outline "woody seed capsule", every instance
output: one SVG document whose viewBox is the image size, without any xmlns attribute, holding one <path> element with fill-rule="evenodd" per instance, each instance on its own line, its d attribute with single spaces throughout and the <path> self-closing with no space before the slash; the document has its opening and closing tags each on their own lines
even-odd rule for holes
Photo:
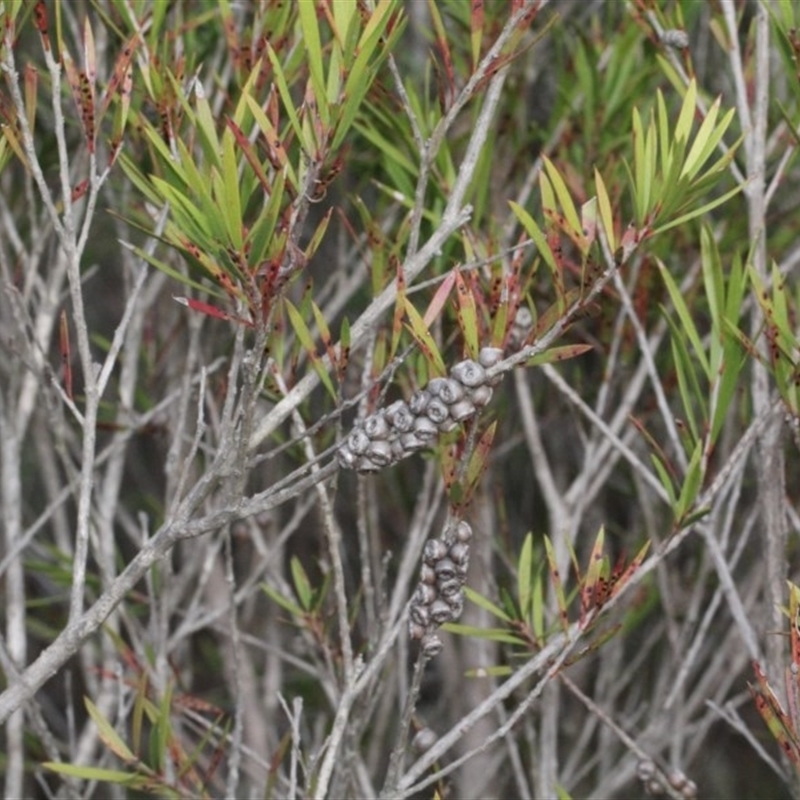
<svg viewBox="0 0 800 800">
<path fill-rule="evenodd" d="M 493 394 L 492 386 L 486 385 L 479 386 L 472 390 L 470 397 L 476 407 L 482 407 L 488 405 Z"/>
<path fill-rule="evenodd" d="M 447 546 L 441 539 L 430 539 L 426 541 L 423 550 L 423 559 L 426 564 L 434 568 L 438 575 L 437 562 L 446 557 L 448 552 Z"/>
<path fill-rule="evenodd" d="M 425 412 L 428 418 L 438 426 L 440 426 L 447 421 L 449 414 L 448 407 L 440 400 L 435 398 L 430 401 Z"/>
<path fill-rule="evenodd" d="M 440 399 L 444 404 L 451 405 L 457 402 L 463 398 L 465 393 L 464 388 L 458 381 L 448 378 L 433 378 L 428 385 L 429 391 Z"/>
<path fill-rule="evenodd" d="M 423 389 L 413 393 L 409 401 L 408 405 L 412 415 L 417 416 L 423 414 L 431 398 L 431 393 Z"/>
<path fill-rule="evenodd" d="M 452 560 L 448 558 L 442 558 L 434 565 L 434 570 L 438 581 L 446 581 L 455 577 L 456 573 L 456 567 Z"/>
<path fill-rule="evenodd" d="M 397 431 L 401 433 L 408 432 L 413 428 L 414 422 L 414 416 L 404 401 L 399 400 L 388 407 L 385 412 L 386 418 L 392 427 Z"/>
<path fill-rule="evenodd" d="M 444 624 L 452 619 L 453 613 L 451 607 L 445 600 L 438 599 L 430 606 L 430 617 L 433 622 L 438 625 Z"/>
<path fill-rule="evenodd" d="M 483 384 L 486 378 L 485 368 L 480 364 L 468 359 L 457 363 L 452 368 L 450 372 L 451 377 L 458 382 L 469 389 L 477 387 Z"/>
<path fill-rule="evenodd" d="M 389 426 L 383 411 L 379 411 L 367 418 L 364 423 L 364 431 L 370 439 L 383 439 L 387 437 L 389 432 Z"/>
<path fill-rule="evenodd" d="M 354 455 L 362 455 L 367 449 L 370 443 L 370 439 L 362 428 L 354 428 L 347 439 L 347 445 Z"/>
</svg>

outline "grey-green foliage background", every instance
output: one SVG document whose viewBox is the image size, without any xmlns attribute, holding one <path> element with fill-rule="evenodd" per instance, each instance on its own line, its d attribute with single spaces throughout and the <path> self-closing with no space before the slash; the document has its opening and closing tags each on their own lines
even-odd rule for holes
<svg viewBox="0 0 800 800">
<path fill-rule="evenodd" d="M 2 512 L 2 762 L 6 796 L 267 796 L 644 797 L 636 766 L 652 759 L 666 794 L 705 797 L 785 797 L 798 791 L 746 688 L 757 659 L 780 696 L 788 654 L 785 581 L 795 578 L 797 431 L 795 319 L 798 101 L 796 11 L 790 2 L 313 3 L 177 3 L 112 0 L 34 4 L 5 0 L 3 8 L 0 181 L 0 485 Z M 552 345 L 592 345 L 581 357 L 507 372 L 475 431 L 498 423 L 484 472 L 466 509 L 451 503 L 441 475 L 447 449 L 417 455 L 371 476 L 337 469 L 331 447 L 362 416 L 426 383 L 432 363 L 395 310 L 400 293 L 423 315 L 456 265 L 463 265 L 483 319 L 480 345 L 500 344 L 490 321 L 522 304 L 559 335 Z M 695 192 L 681 184 L 678 208 L 664 210 L 657 195 L 642 213 L 633 116 L 658 119 L 658 90 L 673 132 L 692 77 L 698 86 L 693 136 L 715 101 L 737 112 L 710 160 L 739 145 L 732 159 Z M 427 661 L 406 634 L 404 611 L 416 584 L 423 541 L 439 535 L 450 512 L 465 515 L 474 528 L 468 586 L 506 615 L 469 601 L 462 620 L 472 635 L 442 632 L 444 651 Z M 546 158 L 589 221 L 599 173 L 610 198 L 616 247 L 601 234 L 586 258 L 566 240 L 553 275 L 508 201 L 519 203 L 556 242 L 564 228 L 541 190 Z M 234 161 L 216 170 L 241 190 L 244 237 L 274 196 L 276 221 L 263 260 L 248 271 L 214 231 L 233 210 L 216 184 L 211 212 L 184 179 L 190 165 L 212 186 L 208 124 L 231 139 Z M 649 541 L 649 556 L 591 630 L 582 627 L 569 544 L 584 574 L 600 527 L 611 562 L 630 559 Z M 448 367 L 464 357 L 465 337 L 453 291 L 429 319 L 431 334 Z M 701 369 L 720 337 L 729 343 L 721 370 L 739 370 L 712 446 L 709 437 L 723 379 Z M 569 636 L 563 633 L 542 537 L 549 536 L 571 606 Z M 716 311 L 708 286 L 745 287 L 736 315 Z M 533 575 L 536 612 L 520 614 L 521 568 Z M 243 97 L 249 94 L 270 122 L 259 122 Z M 509 318 L 502 345 L 516 352 Z M 231 138 L 235 119 L 251 147 Z"/>
</svg>

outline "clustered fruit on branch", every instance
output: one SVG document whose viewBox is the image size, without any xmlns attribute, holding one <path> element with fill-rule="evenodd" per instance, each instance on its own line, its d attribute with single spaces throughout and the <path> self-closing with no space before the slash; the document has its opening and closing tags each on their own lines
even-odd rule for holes
<svg viewBox="0 0 800 800">
<path fill-rule="evenodd" d="M 455 364 L 446 378 L 432 378 L 424 388 L 414 392 L 409 401 L 399 400 L 379 410 L 357 423 L 337 451 L 339 466 L 363 472 L 376 472 L 401 460 L 417 451 L 431 447 L 440 434 L 448 432 L 471 418 L 491 400 L 493 389 L 501 376 L 489 380 L 486 370 L 498 363 L 504 354 L 500 348 L 484 347 L 479 354 L 478 361 L 467 359 Z"/>
<path fill-rule="evenodd" d="M 463 588 L 468 570 L 472 529 L 466 521 L 462 520 L 453 527 L 447 528 L 442 538 L 430 539 L 425 543 L 422 556 L 423 562 L 420 569 L 420 580 L 411 599 L 409 614 L 409 637 L 420 641 L 427 656 L 435 656 L 443 645 L 434 630 L 447 622 L 458 620 L 463 610 L 464 600 Z"/>
</svg>

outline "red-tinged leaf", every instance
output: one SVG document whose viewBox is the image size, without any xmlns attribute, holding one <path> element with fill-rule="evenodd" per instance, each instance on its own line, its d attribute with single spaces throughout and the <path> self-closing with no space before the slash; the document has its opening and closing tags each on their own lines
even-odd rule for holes
<svg viewBox="0 0 800 800">
<path fill-rule="evenodd" d="M 593 345 L 587 344 L 570 345 L 554 347 L 547 350 L 532 357 L 525 362 L 526 366 L 533 366 L 564 361 L 581 355 L 594 349 Z"/>
<path fill-rule="evenodd" d="M 333 399 L 337 400 L 337 394 L 330 376 L 323 364 L 318 354 L 310 332 L 306 323 L 299 311 L 289 300 L 284 298 L 284 304 L 288 314 L 290 322 L 301 345 L 304 349 L 313 367 L 317 373 L 321 381 Z"/>
<path fill-rule="evenodd" d="M 93 153 L 95 149 L 95 101 L 94 86 L 84 71 L 79 72 L 80 98 L 80 112 L 89 151 Z"/>
<path fill-rule="evenodd" d="M 479 348 L 478 321 L 475 298 L 470 288 L 464 279 L 460 271 L 456 270 L 456 284 L 459 309 L 457 317 L 459 326 L 462 332 L 467 348 L 468 356 L 473 359 L 477 358 Z"/>
<path fill-rule="evenodd" d="M 131 61 L 139 42 L 139 36 L 136 32 L 124 46 L 115 63 L 113 71 L 104 95 L 98 118 L 102 118 L 109 106 L 112 99 L 119 90 L 124 98 L 126 78 L 130 84 Z M 130 100 L 130 86 L 127 91 L 128 103 Z"/>
<path fill-rule="evenodd" d="M 769 684 L 766 677 L 757 662 L 754 662 L 753 667 L 758 682 L 756 686 L 748 683 L 748 687 L 754 700 L 757 709 L 780 748 L 796 768 L 800 771 L 800 741 L 790 719 Z"/>
<path fill-rule="evenodd" d="M 29 129 L 33 132 L 37 107 L 38 73 L 35 67 L 28 63 L 25 68 L 24 77 L 24 89 L 26 116 Z"/>
<path fill-rule="evenodd" d="M 598 583 L 601 576 L 604 557 L 603 551 L 604 543 L 604 528 L 601 527 L 596 538 L 583 584 L 581 588 L 581 625 L 585 624 L 589 614 L 595 607 L 596 599 L 598 595 Z"/>
<path fill-rule="evenodd" d="M 84 23 L 84 69 L 88 79 L 93 87 L 96 80 L 96 56 L 95 43 L 89 17 L 87 14 Z"/>
<path fill-rule="evenodd" d="M 403 319 L 405 314 L 406 292 L 406 285 L 404 272 L 402 264 L 398 261 L 396 265 L 396 301 L 393 318 L 392 327 L 392 335 L 390 351 L 390 357 L 394 357 L 397 351 L 403 327 Z"/>
<path fill-rule="evenodd" d="M 71 400 L 73 397 L 73 378 L 71 360 L 71 352 L 68 321 L 66 311 L 62 310 L 60 317 L 59 336 L 59 345 L 61 360 L 61 365 L 63 384 L 65 393 Z"/>
<path fill-rule="evenodd" d="M 423 318 L 425 325 L 429 327 L 439 316 L 450 294 L 459 274 L 458 268 L 455 268 L 447 274 L 434 295 L 427 309 Z"/>
<path fill-rule="evenodd" d="M 46 6 L 43 0 L 38 0 L 34 8 L 35 24 L 40 33 L 45 51 L 50 51 L 49 29 L 47 15 Z"/>
<path fill-rule="evenodd" d="M 643 562 L 649 549 L 650 543 L 648 540 L 628 566 L 622 571 L 614 576 L 612 582 L 611 597 L 613 597 L 621 591 L 629 580 L 638 570 Z"/>
<path fill-rule="evenodd" d="M 237 143 L 265 191 L 271 195 L 272 191 L 272 185 L 266 174 L 260 161 L 251 144 L 248 139 L 232 119 L 227 119 L 228 126 L 232 132 Z"/>
<path fill-rule="evenodd" d="M 336 349 L 333 343 L 328 325 L 321 311 L 315 302 L 311 299 L 311 307 L 319 333 L 327 354 L 332 364 L 338 364 Z"/>
<path fill-rule="evenodd" d="M 215 318 L 238 323 L 253 328 L 253 323 L 247 320 L 227 312 L 203 301 L 191 298 L 180 296 L 173 296 L 174 300 L 182 305 L 199 312 Z"/>
<path fill-rule="evenodd" d="M 544 540 L 551 582 L 554 590 L 559 611 L 559 619 L 562 629 L 566 632 L 569 628 L 568 608 L 563 588 L 563 585 L 558 567 L 554 549 L 551 541 L 546 534 Z"/>
<path fill-rule="evenodd" d="M 476 68 L 480 59 L 481 45 L 484 23 L 484 0 L 471 0 L 471 8 L 470 21 L 472 60 L 473 69 Z"/>
<path fill-rule="evenodd" d="M 440 87 L 440 96 L 443 109 L 448 109 L 451 105 L 457 94 L 452 58 L 446 33 L 439 11 L 438 4 L 435 0 L 429 0 L 429 11 L 433 23 L 437 48 L 440 53 L 445 72 L 446 84 Z"/>
<path fill-rule="evenodd" d="M 403 306 L 409 321 L 407 328 L 425 356 L 429 366 L 430 377 L 446 375 L 446 369 L 440 352 L 428 329 L 419 313 L 406 297 L 403 297 Z"/>
<path fill-rule="evenodd" d="M 74 202 L 79 199 L 85 195 L 88 189 L 89 185 L 89 179 L 85 179 L 80 182 L 72 189 L 71 196 L 72 201 Z"/>
<path fill-rule="evenodd" d="M 797 679 L 800 684 L 800 587 L 790 582 L 789 587 L 790 648 L 792 663 L 798 667 L 797 675 Z"/>
</svg>

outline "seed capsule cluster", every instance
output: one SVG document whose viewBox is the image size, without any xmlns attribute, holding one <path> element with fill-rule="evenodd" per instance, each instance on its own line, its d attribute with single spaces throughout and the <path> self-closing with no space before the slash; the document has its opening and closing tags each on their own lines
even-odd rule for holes
<svg viewBox="0 0 800 800">
<path fill-rule="evenodd" d="M 463 611 L 464 599 L 463 587 L 465 583 L 469 562 L 470 545 L 472 530 L 469 524 L 462 520 L 456 527 L 442 538 L 427 540 L 423 550 L 419 583 L 412 597 L 409 615 L 409 638 L 420 640 L 427 655 L 436 655 L 441 648 L 441 641 L 434 631 L 441 625 L 458 619 Z"/>
<path fill-rule="evenodd" d="M 481 350 L 477 361 L 469 359 L 454 364 L 447 378 L 434 378 L 423 388 L 415 392 L 408 401 L 399 400 L 377 411 L 355 425 L 337 451 L 339 466 L 361 472 L 376 472 L 401 460 L 417 451 L 430 447 L 440 434 L 448 432 L 472 417 L 489 402 L 499 376 L 489 380 L 485 371 L 500 361 L 503 352 L 500 348 L 486 347 Z"/>
<path fill-rule="evenodd" d="M 637 768 L 637 775 L 644 785 L 645 791 L 650 795 L 656 797 L 667 795 L 668 791 L 661 774 L 657 771 L 654 763 L 650 759 L 638 761 Z M 686 800 L 696 800 L 698 793 L 697 785 L 678 769 L 672 769 L 666 775 L 666 781 L 671 789 L 676 791 Z"/>
</svg>

